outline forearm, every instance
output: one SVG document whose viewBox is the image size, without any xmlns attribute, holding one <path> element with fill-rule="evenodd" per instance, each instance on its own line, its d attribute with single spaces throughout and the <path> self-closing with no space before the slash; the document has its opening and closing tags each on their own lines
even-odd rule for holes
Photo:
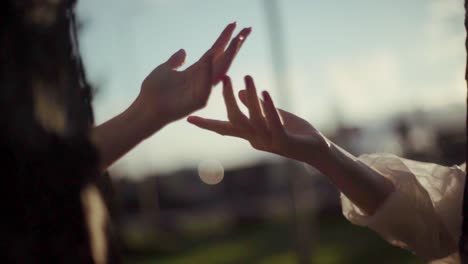
<svg viewBox="0 0 468 264">
<path fill-rule="evenodd" d="M 135 101 L 129 108 L 120 114 L 100 125 L 95 127 L 92 132 L 92 139 L 98 151 L 100 160 L 99 165 L 100 169 L 104 171 L 117 160 L 145 139 L 161 128 L 163 126 L 151 120 L 145 115 L 145 112 Z"/>
<path fill-rule="evenodd" d="M 328 151 L 323 155 L 308 162 L 311 165 L 315 167 L 328 177 L 335 185 L 343 193 L 364 212 L 368 215 L 373 215 L 394 190 L 393 183 L 381 174 L 360 161 L 355 157 L 332 143 Z"/>
</svg>

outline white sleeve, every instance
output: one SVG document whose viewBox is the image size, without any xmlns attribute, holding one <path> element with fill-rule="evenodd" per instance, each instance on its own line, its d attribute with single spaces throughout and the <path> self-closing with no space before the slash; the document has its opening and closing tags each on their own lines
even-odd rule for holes
<svg viewBox="0 0 468 264">
<path fill-rule="evenodd" d="M 435 260 L 457 252 L 457 243 L 461 230 L 461 211 L 465 177 L 465 173 L 459 166 L 446 167 L 435 164 L 412 161 L 389 154 L 360 155 L 359 160 L 382 174 L 393 182 L 395 186 L 395 190 L 372 216 L 367 216 L 342 193 L 341 197 L 343 214 L 350 221 L 355 224 L 369 227 L 375 231 L 391 244 L 410 250 L 416 255 L 426 260 Z"/>
</svg>

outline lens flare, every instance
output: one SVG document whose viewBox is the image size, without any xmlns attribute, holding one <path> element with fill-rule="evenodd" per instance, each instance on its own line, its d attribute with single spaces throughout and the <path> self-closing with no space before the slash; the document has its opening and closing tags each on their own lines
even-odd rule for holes
<svg viewBox="0 0 468 264">
<path fill-rule="evenodd" d="M 210 185 L 215 185 L 219 183 L 223 180 L 224 176 L 224 169 L 220 162 L 219 162 L 215 160 L 205 160 L 200 163 L 198 167 L 198 173 L 200 178 L 203 183 Z"/>
</svg>

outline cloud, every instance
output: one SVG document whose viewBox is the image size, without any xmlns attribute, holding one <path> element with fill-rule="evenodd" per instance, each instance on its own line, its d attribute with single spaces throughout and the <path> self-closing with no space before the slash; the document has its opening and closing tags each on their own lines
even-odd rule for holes
<svg viewBox="0 0 468 264">
<path fill-rule="evenodd" d="M 394 109 L 396 105 L 404 103 L 402 101 L 400 75 L 400 66 L 397 58 L 391 51 L 385 50 L 380 50 L 359 57 L 355 56 L 333 62 L 328 67 L 328 76 L 342 113 L 346 119 L 354 121 L 371 118 L 385 114 Z"/>
<path fill-rule="evenodd" d="M 425 67 L 427 72 L 423 79 L 420 91 L 421 103 L 427 107 L 434 106 L 441 106 L 452 103 L 462 103 L 466 93 L 466 88 L 464 78 L 464 73 L 466 61 L 465 43 L 464 14 L 463 1 L 459 0 L 432 0 L 428 6 L 428 18 L 424 30 L 425 41 L 421 45 L 420 57 L 418 58 Z"/>
<path fill-rule="evenodd" d="M 431 62 L 437 63 L 441 60 L 445 61 L 462 57 L 464 54 L 464 45 L 465 31 L 463 22 L 464 16 L 464 10 L 462 0 L 432 0 L 428 6 L 429 19 L 428 17 L 424 30 L 425 38 L 425 43 L 420 43 L 424 50 L 425 57 Z"/>
<path fill-rule="evenodd" d="M 423 26 L 421 27 L 422 38 L 416 37 L 412 39 L 403 39 L 398 41 L 411 41 L 415 39 L 422 42 L 416 44 L 409 52 L 390 47 L 376 47 L 360 54 L 356 54 L 346 57 L 341 57 L 330 60 L 327 70 L 328 83 L 336 95 L 344 117 L 352 121 L 359 121 L 380 118 L 398 111 L 403 111 L 421 107 L 428 108 L 442 106 L 455 103 L 464 103 L 465 86 L 464 82 L 465 56 L 464 45 L 465 31 L 463 27 L 464 14 L 462 0 L 433 0 L 427 3 Z"/>
</svg>

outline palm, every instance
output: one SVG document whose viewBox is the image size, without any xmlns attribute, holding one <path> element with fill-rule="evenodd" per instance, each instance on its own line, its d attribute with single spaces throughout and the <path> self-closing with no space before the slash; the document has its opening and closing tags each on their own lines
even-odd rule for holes
<svg viewBox="0 0 468 264">
<path fill-rule="evenodd" d="M 328 144 L 324 136 L 314 127 L 310 123 L 303 119 L 293 114 L 283 110 L 278 110 L 281 116 L 283 121 L 283 126 L 285 131 L 287 135 L 290 139 L 289 143 L 295 146 L 289 149 L 290 151 L 289 156 L 296 159 L 299 156 L 305 155 L 304 150 L 307 145 L 307 150 L 312 148 L 318 151 L 322 148 L 327 146 Z"/>
<path fill-rule="evenodd" d="M 283 121 L 283 125 L 286 131 L 290 136 L 301 137 L 316 137 L 318 132 L 310 123 L 303 119 L 293 114 L 283 110 L 279 110 L 281 117 Z"/>
<path fill-rule="evenodd" d="M 152 73 L 148 77 L 144 82 L 142 88 L 142 92 L 147 98 L 152 100 L 152 106 L 157 115 L 166 118 L 167 122 L 179 119 L 203 106 L 209 94 L 212 84 L 211 61 L 207 59 L 205 63 L 184 71 L 177 71 L 172 69 L 158 68 Z"/>
</svg>

